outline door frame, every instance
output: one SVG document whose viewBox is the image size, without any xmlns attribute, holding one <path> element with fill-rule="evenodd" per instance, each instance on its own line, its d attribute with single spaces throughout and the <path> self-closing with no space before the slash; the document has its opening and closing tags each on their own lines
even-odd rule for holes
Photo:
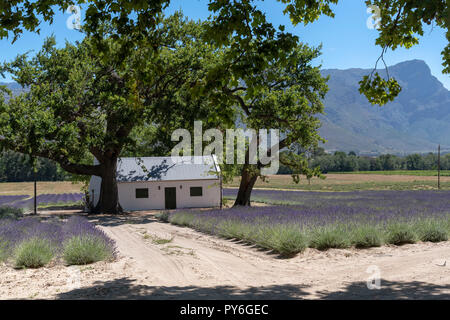
<svg viewBox="0 0 450 320">
<path fill-rule="evenodd" d="M 177 207 L 177 191 L 176 193 L 177 188 L 175 187 L 166 187 L 165 186 L 164 191 L 165 209 L 169 210 L 178 208 Z M 173 190 L 174 191 L 173 196 L 174 194 L 174 200 L 173 198 L 174 203 L 174 207 L 171 206 L 169 201 L 171 200 L 169 199 L 168 198 L 168 192 L 169 190 Z"/>
</svg>

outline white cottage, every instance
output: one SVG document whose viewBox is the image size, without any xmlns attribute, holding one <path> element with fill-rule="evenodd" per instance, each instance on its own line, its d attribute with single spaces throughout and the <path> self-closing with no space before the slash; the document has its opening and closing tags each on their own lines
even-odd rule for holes
<svg viewBox="0 0 450 320">
<path fill-rule="evenodd" d="M 220 169 L 215 156 L 202 156 L 200 157 L 153 157 L 131 158 L 120 158 L 118 161 L 117 176 L 119 199 L 120 204 L 125 211 L 132 211 L 158 209 L 193 208 L 208 207 L 221 207 L 222 191 Z M 90 181 L 90 195 L 94 205 L 98 203 L 100 191 L 101 177 L 93 176 Z"/>
</svg>

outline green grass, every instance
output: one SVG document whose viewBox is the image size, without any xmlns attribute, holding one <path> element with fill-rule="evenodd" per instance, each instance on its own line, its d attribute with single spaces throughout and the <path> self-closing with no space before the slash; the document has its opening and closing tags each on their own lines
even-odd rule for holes
<svg viewBox="0 0 450 320">
<path fill-rule="evenodd" d="M 163 238 L 153 235 L 148 234 L 145 232 L 144 231 L 143 238 L 147 240 L 151 240 L 152 243 L 158 245 L 162 245 L 170 243 L 174 240 L 174 237 L 168 238 Z"/>
<path fill-rule="evenodd" d="M 54 207 L 61 208 L 75 207 L 79 207 L 83 206 L 83 203 L 80 201 L 76 202 L 62 202 L 50 203 L 39 205 L 38 206 L 39 209 L 46 209 Z"/>
</svg>

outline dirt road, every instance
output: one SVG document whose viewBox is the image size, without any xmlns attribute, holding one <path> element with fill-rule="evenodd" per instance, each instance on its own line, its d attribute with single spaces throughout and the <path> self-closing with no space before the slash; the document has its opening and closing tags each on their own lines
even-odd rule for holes
<svg viewBox="0 0 450 320">
<path fill-rule="evenodd" d="M 385 247 L 366 250 L 332 250 L 321 252 L 311 249 L 291 259 L 284 259 L 241 243 L 216 238 L 192 230 L 158 222 L 149 216 L 132 218 L 102 218 L 98 222 L 109 235 L 116 240 L 119 251 L 119 259 L 112 263 L 99 263 L 84 267 L 74 267 L 54 266 L 50 268 L 34 270 L 13 270 L 5 266 L 0 267 L 0 298 L 66 298 L 163 299 L 307 299 L 313 298 L 336 299 L 375 299 L 408 298 L 419 299 L 450 298 L 450 243 L 408 245 L 401 247 Z M 381 273 L 380 289 L 368 290 L 367 280 L 377 272 Z"/>
</svg>

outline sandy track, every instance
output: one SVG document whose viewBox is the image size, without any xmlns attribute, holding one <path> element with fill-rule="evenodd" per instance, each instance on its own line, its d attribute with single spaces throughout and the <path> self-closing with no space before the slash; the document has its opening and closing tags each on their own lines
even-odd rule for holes
<svg viewBox="0 0 450 320">
<path fill-rule="evenodd" d="M 177 283 L 178 286 L 220 287 L 225 285 L 235 287 L 237 295 L 241 294 L 247 297 L 257 297 L 261 294 L 269 298 L 287 298 L 318 297 L 343 298 L 347 297 L 360 298 L 415 297 L 432 298 L 436 295 L 440 297 L 450 297 L 450 254 L 450 243 L 432 244 L 419 244 L 400 247 L 386 247 L 367 250 L 331 250 L 327 252 L 320 252 L 309 249 L 303 254 L 291 259 L 283 259 L 244 245 L 198 233 L 188 228 L 181 228 L 167 224 L 150 223 L 142 226 L 128 226 L 127 231 L 137 230 L 157 236 L 163 234 L 174 238 L 171 245 L 188 250 L 192 250 L 193 254 L 170 254 L 164 259 L 170 259 L 176 267 L 182 265 L 195 272 L 184 272 L 184 281 Z M 366 270 L 372 265 L 377 266 L 381 274 L 382 290 L 367 290 L 367 280 L 370 275 Z M 281 296 L 269 295 L 271 286 Z M 179 272 L 176 268 L 165 271 L 171 274 Z M 138 255 L 132 258 L 139 260 Z M 258 287 L 263 289 L 258 293 Z M 158 249 L 163 250 L 164 246 Z"/>
<path fill-rule="evenodd" d="M 321 298 L 332 299 L 370 299 L 411 298 L 419 299 L 450 298 L 450 242 L 435 244 L 418 244 L 399 247 L 385 247 L 366 250 L 332 250 L 321 252 L 311 249 L 291 259 L 284 259 L 241 243 L 216 238 L 189 229 L 157 222 L 152 217 L 135 217 L 131 219 L 103 218 L 98 222 L 109 235 L 116 240 L 119 251 L 119 259 L 112 263 L 100 263 L 84 267 L 72 267 L 56 266 L 46 269 L 17 271 L 5 266 L 0 266 L 0 298 L 52 298 L 75 299 L 81 298 L 146 299 L 216 299 L 222 298 L 277 299 Z M 370 274 L 366 272 L 369 266 L 377 266 L 381 274 L 381 290 L 367 290 L 367 280 Z M 67 284 L 67 279 L 73 277 L 79 274 L 79 281 L 75 286 Z"/>
</svg>

